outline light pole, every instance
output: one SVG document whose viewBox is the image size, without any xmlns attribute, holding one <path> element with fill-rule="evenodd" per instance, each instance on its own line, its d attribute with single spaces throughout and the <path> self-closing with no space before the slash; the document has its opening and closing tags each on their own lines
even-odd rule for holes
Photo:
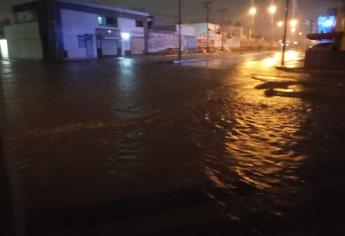
<svg viewBox="0 0 345 236">
<path fill-rule="evenodd" d="M 178 60 L 181 61 L 182 59 L 182 0 L 178 0 L 178 21 L 179 29 L 178 48 L 179 46 L 178 51 Z"/>
<path fill-rule="evenodd" d="M 277 6 L 272 4 L 270 7 L 269 5 L 268 12 L 271 16 L 271 35 L 272 45 L 274 41 L 274 15 L 275 15 L 277 10 Z"/>
<path fill-rule="evenodd" d="M 252 29 L 252 34 L 254 34 L 255 22 L 255 16 L 257 12 L 257 8 L 254 6 L 252 6 L 249 10 L 249 15 L 253 18 L 251 19 Z"/>
<path fill-rule="evenodd" d="M 282 58 L 281 63 L 283 67 L 285 64 L 285 55 L 286 47 L 287 31 L 288 25 L 287 21 L 288 23 L 289 10 L 290 0 L 286 0 L 285 15 L 284 31 L 283 38 L 283 43 L 282 54 Z"/>
<path fill-rule="evenodd" d="M 207 32 L 207 40 L 206 44 L 207 42 L 206 48 L 207 46 L 207 53 L 209 53 L 210 52 L 209 47 L 209 24 L 210 18 L 209 20 L 210 16 L 209 18 L 210 5 L 213 3 L 209 1 L 208 2 L 204 2 L 203 4 L 206 10 L 206 16 Z"/>
</svg>

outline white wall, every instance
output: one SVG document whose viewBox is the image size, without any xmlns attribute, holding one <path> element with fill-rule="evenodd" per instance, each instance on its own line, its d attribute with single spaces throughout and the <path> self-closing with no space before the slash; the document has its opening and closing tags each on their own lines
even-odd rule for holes
<svg viewBox="0 0 345 236">
<path fill-rule="evenodd" d="M 178 38 L 176 34 L 172 33 L 171 34 L 165 33 L 152 32 L 150 33 L 149 42 L 149 52 L 153 53 L 158 52 L 171 48 L 171 49 L 175 49 L 178 48 Z"/>
<path fill-rule="evenodd" d="M 95 29 L 98 27 L 97 14 L 94 14 L 76 11 L 64 9 L 62 9 L 61 12 L 62 28 L 64 49 L 68 52 L 68 58 L 79 59 L 85 58 L 87 57 L 85 48 L 79 48 L 78 35 L 91 34 L 93 35 L 94 49 L 93 48 L 94 53 L 94 57 L 97 57 L 96 39 L 95 34 Z"/>
<path fill-rule="evenodd" d="M 194 24 L 185 24 L 186 26 L 190 26 L 195 28 L 195 32 L 197 37 L 205 36 L 207 34 L 207 30 L 209 27 L 210 31 L 210 35 L 214 34 L 218 32 L 220 28 L 220 25 L 214 24 L 209 23 L 207 28 L 207 23 L 196 23 Z"/>
<path fill-rule="evenodd" d="M 38 22 L 28 22 L 30 23 L 25 23 L 5 26 L 4 29 L 5 38 L 7 39 L 8 46 L 9 58 L 18 59 L 43 59 L 42 45 L 41 38 L 40 38 Z"/>
<path fill-rule="evenodd" d="M 194 26 L 186 25 L 181 25 L 181 34 L 187 36 L 196 36 L 196 28 Z M 179 25 L 176 25 L 176 32 L 179 32 Z"/>
</svg>

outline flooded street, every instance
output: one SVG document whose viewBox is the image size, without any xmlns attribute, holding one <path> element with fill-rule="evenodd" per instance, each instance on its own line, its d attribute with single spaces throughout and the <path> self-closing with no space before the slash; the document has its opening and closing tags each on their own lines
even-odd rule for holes
<svg viewBox="0 0 345 236">
<path fill-rule="evenodd" d="M 197 61 L 176 65 L 143 58 L 112 59 L 54 64 L 30 62 L 1 61 L 1 92 L 6 123 L 5 138 L 7 155 L 13 167 L 13 174 L 20 193 L 30 235 L 253 235 L 341 235 L 345 206 L 345 87 L 344 73 L 296 73 L 277 70 L 274 65 L 279 64 L 280 53 L 264 52 Z M 287 55 L 289 66 L 296 65 L 303 56 L 291 50 Z"/>
</svg>

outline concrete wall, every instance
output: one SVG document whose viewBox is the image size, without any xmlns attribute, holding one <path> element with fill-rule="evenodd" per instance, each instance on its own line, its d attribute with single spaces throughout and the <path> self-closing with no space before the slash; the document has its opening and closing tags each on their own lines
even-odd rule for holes
<svg viewBox="0 0 345 236">
<path fill-rule="evenodd" d="M 195 33 L 196 37 L 201 37 L 206 35 L 207 34 L 207 30 L 210 29 L 210 30 L 209 34 L 212 35 L 216 34 L 220 29 L 220 25 L 214 24 L 209 23 L 207 26 L 207 23 L 196 23 L 194 24 L 183 24 L 186 26 L 193 27 L 195 29 Z"/>
<path fill-rule="evenodd" d="M 169 49 L 178 49 L 179 45 L 179 40 L 178 33 L 174 32 L 167 32 L 161 31 L 163 32 L 150 32 L 149 43 L 149 52 L 152 53 L 163 51 Z M 197 48 L 197 40 L 195 36 L 182 35 L 182 50 Z"/>
<path fill-rule="evenodd" d="M 96 45 L 95 30 L 98 26 L 97 17 L 99 15 L 77 11 L 62 9 L 61 12 L 62 29 L 64 49 L 67 51 L 68 58 L 79 59 L 87 58 L 86 49 L 79 47 L 78 35 L 93 34 L 93 48 L 94 54 L 93 58 L 97 57 L 96 51 L 97 53 Z"/>
<path fill-rule="evenodd" d="M 9 58 L 16 59 L 43 59 L 42 45 L 41 38 L 40 38 L 38 22 L 30 22 L 28 23 L 19 24 L 13 25 L 9 25 L 4 27 L 4 33 L 7 40 L 8 46 Z"/>
<path fill-rule="evenodd" d="M 152 53 L 163 51 L 167 49 L 174 49 L 178 48 L 178 36 L 173 32 L 169 33 L 161 32 L 150 32 L 149 43 L 149 52 Z"/>
</svg>

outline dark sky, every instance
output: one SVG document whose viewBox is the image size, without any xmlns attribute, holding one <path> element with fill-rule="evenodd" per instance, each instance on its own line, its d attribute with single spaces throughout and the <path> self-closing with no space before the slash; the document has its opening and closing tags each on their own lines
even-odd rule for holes
<svg viewBox="0 0 345 236">
<path fill-rule="evenodd" d="M 148 11 L 153 15 L 157 16 L 159 23 L 167 23 L 174 22 L 176 18 L 176 4 L 177 0 L 85 0 L 91 2 L 101 3 L 123 7 L 138 8 L 146 9 Z M 267 6 L 273 1 L 277 3 L 285 1 L 283 0 L 213 0 L 214 3 L 212 7 L 211 17 L 214 21 L 218 21 L 222 18 L 220 11 L 222 9 L 228 9 L 227 17 L 234 21 L 241 21 L 244 25 L 248 19 L 247 11 L 251 1 L 254 1 L 258 7 L 260 7 L 258 14 L 259 17 L 267 15 L 266 10 Z M 297 13 L 303 12 L 306 18 L 314 18 L 326 10 L 330 6 L 335 4 L 327 4 L 327 2 L 332 2 L 332 0 L 292 0 Z M 205 19 L 205 11 L 201 3 L 207 0 L 182 0 L 184 5 L 184 21 L 191 21 L 189 22 L 202 21 Z M 16 4 L 26 2 L 30 2 L 30 0 L 0 0 L 0 17 L 5 17 L 10 11 L 10 6 Z"/>
</svg>

